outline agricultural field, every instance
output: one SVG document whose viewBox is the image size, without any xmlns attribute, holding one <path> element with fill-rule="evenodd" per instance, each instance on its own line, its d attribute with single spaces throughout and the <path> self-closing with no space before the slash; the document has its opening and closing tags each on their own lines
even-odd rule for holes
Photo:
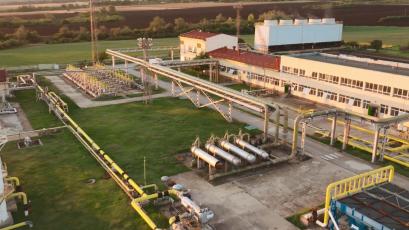
<svg viewBox="0 0 409 230">
<path fill-rule="evenodd" d="M 90 59 L 90 44 L 87 42 L 81 42 L 77 43 L 51 44 L 45 44 L 31 45 L 18 48 L 2 50 L 0 52 L 0 67 L 4 67 L 26 65 L 32 65 L 42 63 L 54 63 L 63 64 L 74 63 Z M 384 40 L 384 44 L 393 45 L 404 45 L 408 43 L 409 39 L 401 39 L 404 38 L 409 38 L 409 27 L 364 27 L 344 26 L 344 39 L 348 41 L 352 40 L 364 43 L 376 39 Z M 121 40 L 117 41 L 99 41 L 99 50 L 101 51 L 107 48 L 123 48 L 136 47 L 136 40 Z M 178 46 L 178 38 L 164 38 L 154 39 L 154 46 Z M 253 44 L 254 35 L 243 35 L 242 37 L 248 44 Z"/>
<path fill-rule="evenodd" d="M 132 209 L 126 196 L 112 180 L 106 178 L 105 172 L 92 157 L 68 131 L 68 129 L 54 135 L 40 138 L 45 145 L 24 150 L 19 150 L 14 142 L 8 143 L 1 153 L 3 161 L 7 162 L 10 174 L 21 178 L 24 188 L 32 202 L 33 215 L 29 218 L 35 223 L 35 229 L 68 229 L 97 229 L 134 229 L 143 230 L 148 228 L 139 216 Z M 81 109 L 72 105 L 72 101 L 67 101 L 70 106 L 70 114 L 95 141 L 123 168 L 139 183 L 143 184 L 143 161 L 146 156 L 147 176 L 147 183 L 155 183 L 160 184 L 160 177 L 164 175 L 172 175 L 189 170 L 175 159 L 175 154 L 182 151 L 187 151 L 197 135 L 204 139 L 212 133 L 220 136 L 227 130 L 236 132 L 245 125 L 237 123 L 228 123 L 217 113 L 209 109 L 196 110 L 190 101 L 171 98 L 153 100 L 152 104 L 133 103 L 86 109 Z M 35 102 L 35 92 L 31 90 L 17 92 L 15 100 L 20 103 L 34 128 L 58 126 L 62 124 L 49 114 L 47 106 L 42 102 Z M 154 211 L 153 207 L 147 207 L 148 211 L 160 227 L 166 227 L 167 220 Z M 89 178 L 97 179 L 95 185 L 86 183 Z M 72 224 L 72 219 L 76 219 L 76 224 Z M 23 166 L 20 162 L 26 162 Z"/>
</svg>

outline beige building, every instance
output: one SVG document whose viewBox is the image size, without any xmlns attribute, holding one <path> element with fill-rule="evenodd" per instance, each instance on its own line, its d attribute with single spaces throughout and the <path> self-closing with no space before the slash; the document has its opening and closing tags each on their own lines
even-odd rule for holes
<svg viewBox="0 0 409 230">
<path fill-rule="evenodd" d="M 211 57 L 219 60 L 221 68 L 220 74 L 241 81 L 281 92 L 287 91 L 293 95 L 317 102 L 367 115 L 369 107 L 375 108 L 377 112 L 376 116 L 381 117 L 397 116 L 401 113 L 409 112 L 409 64 L 355 57 L 355 56 L 312 53 L 297 55 L 276 57 L 268 55 L 261 57 L 258 53 L 256 61 L 254 54 L 247 52 L 235 52 L 225 49 L 219 49 L 209 53 Z M 266 62 L 260 62 L 263 58 Z"/>
<path fill-rule="evenodd" d="M 198 56 L 202 55 L 206 53 L 222 47 L 227 47 L 231 49 L 238 46 L 238 38 L 235 36 L 207 32 L 197 31 L 199 30 L 195 30 L 179 35 L 180 43 L 180 60 L 184 61 L 187 60 L 191 60 Z"/>
</svg>

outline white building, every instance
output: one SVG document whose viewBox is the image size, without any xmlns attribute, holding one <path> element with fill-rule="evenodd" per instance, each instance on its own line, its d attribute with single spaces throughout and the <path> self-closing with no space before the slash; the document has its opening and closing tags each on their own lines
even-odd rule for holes
<svg viewBox="0 0 409 230">
<path fill-rule="evenodd" d="M 227 47 L 231 49 L 238 46 L 238 38 L 235 36 L 207 32 L 197 31 L 199 30 L 195 30 L 179 35 L 180 43 L 180 60 L 184 61 L 187 60 L 191 60 L 198 56 L 202 55 L 206 53 L 222 47 Z"/>
<path fill-rule="evenodd" d="M 219 60 L 221 68 L 220 74 L 234 79 L 262 87 L 292 94 L 313 101 L 358 113 L 368 115 L 369 105 L 377 111 L 376 116 L 381 117 L 397 116 L 401 113 L 409 112 L 409 64 L 376 60 L 352 56 L 327 54 L 311 53 L 289 56 L 282 56 L 277 60 L 279 56 L 274 57 L 269 55 L 257 56 L 248 52 L 240 52 L 224 49 L 219 49 L 209 53 L 211 57 Z"/>
<path fill-rule="evenodd" d="M 297 49 L 318 48 L 335 46 L 339 45 L 342 39 L 342 30 L 343 26 L 341 22 L 336 22 L 334 18 L 325 18 L 321 19 L 309 19 L 281 20 L 265 20 L 264 23 L 255 24 L 255 38 L 254 45 L 255 49 L 264 52 Z"/>
</svg>

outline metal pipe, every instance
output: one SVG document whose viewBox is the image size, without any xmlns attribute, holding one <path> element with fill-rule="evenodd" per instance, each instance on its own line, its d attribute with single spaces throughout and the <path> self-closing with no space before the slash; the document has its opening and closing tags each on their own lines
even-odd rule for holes
<svg viewBox="0 0 409 230">
<path fill-rule="evenodd" d="M 230 163 L 236 166 L 238 166 L 242 163 L 240 159 L 235 156 L 228 153 L 222 149 L 221 149 L 214 145 L 209 143 L 208 142 L 205 146 L 206 149 L 210 152 L 219 156 Z"/>
<path fill-rule="evenodd" d="M 379 139 L 380 131 L 379 127 L 378 129 L 377 127 L 374 135 L 374 139 L 372 151 L 372 157 L 371 162 L 374 163 L 375 163 L 376 160 L 377 150 Z"/>
<path fill-rule="evenodd" d="M 23 192 L 16 192 L 11 194 L 6 197 L 6 200 L 10 200 L 11 199 L 16 198 L 16 197 L 21 199 L 24 205 L 24 212 L 25 216 L 28 216 L 29 212 L 28 200 L 27 195 Z"/>
<path fill-rule="evenodd" d="M 337 115 L 334 115 L 334 116 L 331 127 L 330 140 L 330 144 L 332 147 L 335 143 L 336 133 L 337 119 Z"/>
<path fill-rule="evenodd" d="M 13 183 L 14 181 L 14 185 L 16 186 L 16 191 L 20 191 L 21 189 L 21 185 L 20 181 L 18 177 L 7 177 L 3 179 L 7 182 L 11 182 Z"/>
<path fill-rule="evenodd" d="M 280 110 L 278 106 L 277 107 L 275 111 L 276 115 L 275 121 L 276 125 L 275 136 L 275 142 L 277 143 L 279 141 L 279 137 L 280 121 Z"/>
<path fill-rule="evenodd" d="M 265 151 L 256 147 L 245 141 L 239 138 L 235 138 L 235 143 L 240 146 L 240 147 L 245 148 L 249 150 L 257 155 L 263 159 L 267 159 L 269 158 L 269 154 Z"/>
<path fill-rule="evenodd" d="M 150 217 L 149 217 L 138 203 L 132 200 L 131 205 L 135 210 L 142 218 L 148 225 L 151 229 L 155 230 L 159 228 L 157 226 L 153 221 Z"/>
<path fill-rule="evenodd" d="M 206 152 L 195 146 L 192 146 L 191 151 L 195 156 L 209 164 L 211 166 L 216 168 L 220 168 L 221 166 L 221 162 L 216 158 L 212 156 Z"/>
<path fill-rule="evenodd" d="M 225 140 L 221 140 L 220 142 L 220 146 L 225 149 L 229 151 L 234 153 L 244 159 L 250 163 L 254 163 L 256 161 L 256 157 L 253 155 L 247 152 L 232 144 Z"/>
</svg>

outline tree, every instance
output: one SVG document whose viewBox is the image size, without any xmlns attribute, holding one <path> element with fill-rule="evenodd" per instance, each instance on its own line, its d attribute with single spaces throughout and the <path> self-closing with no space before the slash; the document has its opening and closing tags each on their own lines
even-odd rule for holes
<svg viewBox="0 0 409 230">
<path fill-rule="evenodd" d="M 290 19 L 290 15 L 288 15 L 282 11 L 274 10 L 269 10 L 271 11 L 263 12 L 265 13 L 259 15 L 259 21 L 269 20 L 278 19 Z"/>
<path fill-rule="evenodd" d="M 185 18 L 179 17 L 175 19 L 174 20 L 175 27 L 173 28 L 177 31 L 181 31 L 184 30 L 188 28 L 188 23 L 183 19 Z"/>
<path fill-rule="evenodd" d="M 112 15 L 115 14 L 116 14 L 116 10 L 115 6 L 111 5 L 109 5 L 108 9 L 108 13 Z"/>
<path fill-rule="evenodd" d="M 219 14 L 215 17 L 215 21 L 219 23 L 225 22 L 226 20 L 226 19 L 221 13 Z"/>
<path fill-rule="evenodd" d="M 382 40 L 373 40 L 370 44 L 370 48 L 375 49 L 377 51 L 381 49 L 383 44 Z"/>
<path fill-rule="evenodd" d="M 105 51 L 101 51 L 103 52 L 99 52 L 98 55 L 98 59 L 101 63 L 102 62 L 107 59 L 108 59 L 109 56 L 108 55 Z"/>
<path fill-rule="evenodd" d="M 157 32 L 162 30 L 166 27 L 166 23 L 164 19 L 158 16 L 157 16 L 155 17 L 154 17 L 152 21 L 151 21 L 149 25 L 148 30 L 152 32 Z"/>
<path fill-rule="evenodd" d="M 14 36 L 15 38 L 20 41 L 26 41 L 28 36 L 29 31 L 25 28 L 26 27 L 22 25 L 15 31 Z"/>
<path fill-rule="evenodd" d="M 80 28 L 76 37 L 75 40 L 80 41 L 85 41 L 90 40 L 90 34 L 88 30 L 84 27 L 80 27 Z"/>
</svg>

